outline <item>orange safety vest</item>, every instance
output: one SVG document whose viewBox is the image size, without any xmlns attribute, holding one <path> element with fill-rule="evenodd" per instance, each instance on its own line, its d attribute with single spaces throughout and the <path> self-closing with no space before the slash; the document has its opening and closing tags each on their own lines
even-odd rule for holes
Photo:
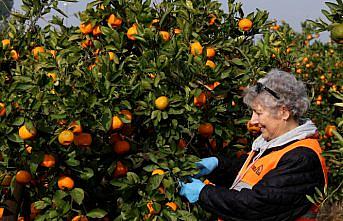
<svg viewBox="0 0 343 221">
<path fill-rule="evenodd" d="M 253 186 L 259 182 L 266 174 L 276 167 L 278 163 L 284 154 L 298 147 L 306 147 L 312 149 L 317 155 L 320 160 L 325 180 L 325 185 L 327 185 L 327 170 L 324 157 L 321 155 L 322 153 L 321 147 L 316 139 L 305 139 L 296 142 L 280 150 L 274 151 L 265 156 L 264 156 L 259 159 L 255 161 L 253 165 L 249 165 L 252 158 L 254 154 L 249 154 L 249 156 L 242 168 L 240 172 L 245 172 L 241 181 Z M 251 167 L 246 171 L 249 166 Z"/>
</svg>

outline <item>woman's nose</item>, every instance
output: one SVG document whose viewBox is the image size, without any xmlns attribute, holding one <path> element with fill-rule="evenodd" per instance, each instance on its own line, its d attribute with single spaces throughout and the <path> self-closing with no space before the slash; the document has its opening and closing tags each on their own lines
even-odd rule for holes
<svg viewBox="0 0 343 221">
<path fill-rule="evenodd" d="M 254 125 L 259 123 L 257 114 L 255 113 L 253 113 L 250 120 L 250 123 Z"/>
</svg>

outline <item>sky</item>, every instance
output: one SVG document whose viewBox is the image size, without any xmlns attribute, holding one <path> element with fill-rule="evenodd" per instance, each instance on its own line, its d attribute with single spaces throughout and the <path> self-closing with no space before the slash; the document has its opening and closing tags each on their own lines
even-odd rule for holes
<svg viewBox="0 0 343 221">
<path fill-rule="evenodd" d="M 284 20 L 288 23 L 297 31 L 301 31 L 301 23 L 307 19 L 312 19 L 314 20 L 318 18 L 326 19 L 321 12 L 322 8 L 328 10 L 327 6 L 323 3 L 327 1 L 336 2 L 333 0 L 236 0 L 236 2 L 243 2 L 243 10 L 245 14 L 249 14 L 251 12 L 256 11 L 256 7 L 262 10 L 268 10 L 270 19 L 275 19 L 278 21 Z M 80 0 L 76 3 L 62 3 L 61 9 L 69 15 L 71 15 L 65 21 L 67 25 L 79 25 L 79 20 L 73 15 L 76 13 L 86 8 L 87 3 L 92 1 L 90 0 Z M 330 38 L 328 33 L 322 33 L 320 37 L 321 41 L 326 41 Z M 21 0 L 14 0 L 14 9 L 20 10 Z M 218 0 L 222 3 L 222 7 L 224 11 L 227 11 L 227 0 Z M 155 0 L 152 2 L 157 2 L 160 0 Z"/>
</svg>

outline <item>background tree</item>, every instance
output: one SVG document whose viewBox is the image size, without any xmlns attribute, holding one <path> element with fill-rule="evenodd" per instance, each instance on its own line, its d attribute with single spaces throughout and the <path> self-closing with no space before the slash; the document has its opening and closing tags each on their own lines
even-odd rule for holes
<svg viewBox="0 0 343 221">
<path fill-rule="evenodd" d="M 13 6 L 13 0 L 0 0 L 0 32 L 3 28 L 4 23 L 5 24 L 7 18 L 10 14 L 11 10 Z"/>
</svg>

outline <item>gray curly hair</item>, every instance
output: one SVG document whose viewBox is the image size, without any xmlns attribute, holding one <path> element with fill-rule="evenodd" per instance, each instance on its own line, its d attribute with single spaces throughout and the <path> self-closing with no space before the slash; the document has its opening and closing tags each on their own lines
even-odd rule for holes
<svg viewBox="0 0 343 221">
<path fill-rule="evenodd" d="M 271 110 L 271 114 L 276 114 L 279 107 L 285 106 L 291 113 L 292 117 L 296 120 L 300 118 L 305 114 L 309 107 L 310 103 L 307 95 L 306 88 L 303 82 L 295 78 L 295 76 L 287 72 L 276 69 L 272 69 L 265 77 L 258 80 L 263 86 L 267 87 L 267 89 L 261 90 L 259 94 L 258 91 L 257 86 L 248 87 L 245 91 L 245 94 L 243 100 L 244 103 L 251 107 L 253 102 L 256 98 L 263 106 Z M 277 97 L 279 97 L 279 99 L 272 95 L 275 91 Z M 269 92 L 268 88 L 272 90 L 274 92 Z"/>
</svg>

